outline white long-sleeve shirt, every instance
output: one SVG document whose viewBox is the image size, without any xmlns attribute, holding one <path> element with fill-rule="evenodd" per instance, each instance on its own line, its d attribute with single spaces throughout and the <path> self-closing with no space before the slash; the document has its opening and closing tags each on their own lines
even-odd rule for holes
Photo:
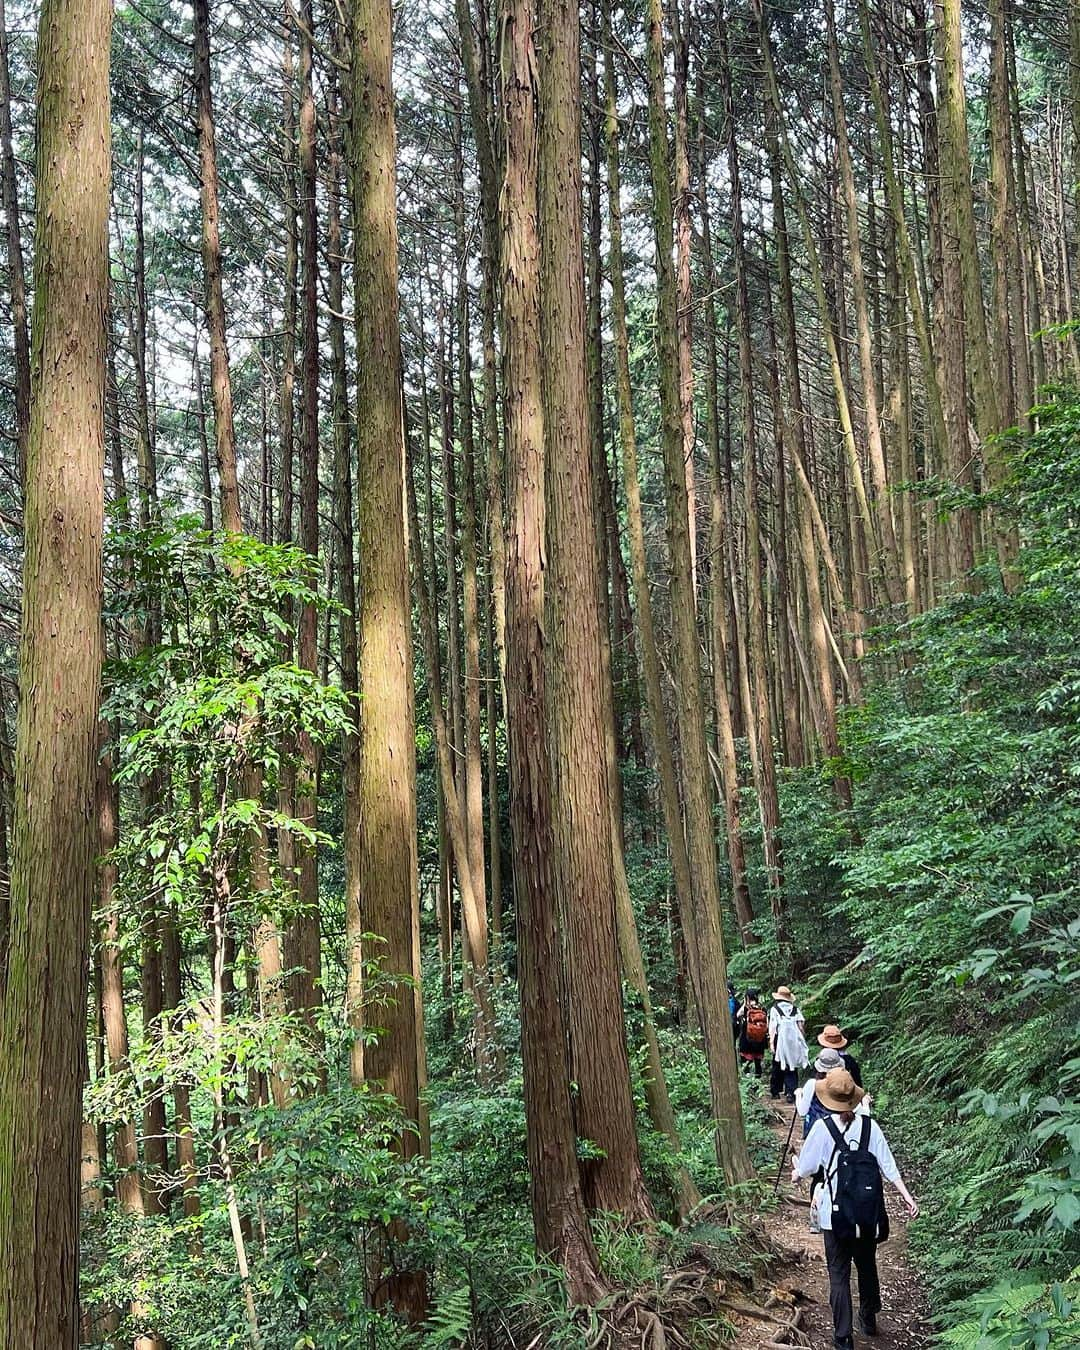
<svg viewBox="0 0 1080 1350">
<path fill-rule="evenodd" d="M 831 1230 L 832 1200 L 831 1192 L 835 1170 L 834 1159 L 837 1147 L 824 1119 L 819 1119 L 812 1126 L 796 1162 L 796 1174 L 801 1178 L 811 1177 L 821 1168 L 825 1169 L 826 1183 L 821 1189 L 819 1204 L 819 1220 L 822 1230 Z M 888 1143 L 877 1122 L 871 1118 L 868 1147 L 877 1162 L 884 1179 L 895 1184 L 900 1178 L 900 1173 Z M 863 1126 L 863 1117 L 857 1116 L 845 1129 L 841 1115 L 834 1114 L 831 1118 L 844 1134 L 845 1142 L 849 1148 L 857 1148 Z"/>
<path fill-rule="evenodd" d="M 804 1019 L 800 1010 L 793 1004 L 786 1001 L 780 1004 L 773 1003 L 769 1011 L 769 1037 L 775 1059 L 785 1069 L 801 1069 L 809 1063 L 808 1051 L 803 1032 Z"/>
</svg>

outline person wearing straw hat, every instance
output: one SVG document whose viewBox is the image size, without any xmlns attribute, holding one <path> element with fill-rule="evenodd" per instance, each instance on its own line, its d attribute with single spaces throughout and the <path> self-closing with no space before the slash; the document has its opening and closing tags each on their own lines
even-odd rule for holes
<svg viewBox="0 0 1080 1350">
<path fill-rule="evenodd" d="M 877 1333 L 877 1316 L 882 1310 L 875 1247 L 889 1232 L 882 1203 L 877 1223 L 868 1231 L 834 1231 L 834 1220 L 842 1220 L 846 1213 L 840 1205 L 840 1148 L 851 1150 L 849 1163 L 858 1155 L 870 1154 L 881 1176 L 897 1189 L 911 1218 L 918 1216 L 918 1205 L 906 1187 L 885 1136 L 876 1120 L 857 1112 L 866 1095 L 846 1069 L 836 1067 L 815 1083 L 815 1094 L 828 1113 L 814 1124 L 791 1168 L 794 1183 L 823 1171 L 826 1183 L 821 1187 L 817 1215 L 823 1238 L 830 1283 L 830 1303 L 833 1319 L 834 1350 L 854 1350 L 852 1301 L 850 1280 L 852 1262 L 856 1267 L 860 1302 L 858 1322 L 860 1332 L 871 1337 Z"/>
<path fill-rule="evenodd" d="M 805 1138 L 816 1121 L 829 1113 L 816 1094 L 817 1083 L 835 1069 L 842 1069 L 846 1067 L 841 1053 L 837 1049 L 827 1048 L 821 1051 L 813 1063 L 814 1075 L 810 1077 L 796 1095 L 796 1111 L 803 1120 Z M 867 1093 L 856 1107 L 856 1114 L 869 1114 L 871 1099 Z"/>
<path fill-rule="evenodd" d="M 804 1018 L 796 1003 L 791 988 L 782 984 L 774 993 L 768 1021 L 770 1050 L 772 1054 L 772 1065 L 770 1075 L 770 1095 L 775 1100 L 783 1091 L 788 1102 L 794 1104 L 799 1071 L 810 1062 L 804 1032 Z"/>
<path fill-rule="evenodd" d="M 840 1053 L 844 1065 L 850 1073 L 859 1087 L 863 1086 L 860 1067 L 858 1062 L 854 1055 L 848 1050 L 849 1040 L 838 1025 L 830 1024 L 825 1026 L 817 1038 L 819 1045 L 825 1048 L 835 1050 Z"/>
</svg>

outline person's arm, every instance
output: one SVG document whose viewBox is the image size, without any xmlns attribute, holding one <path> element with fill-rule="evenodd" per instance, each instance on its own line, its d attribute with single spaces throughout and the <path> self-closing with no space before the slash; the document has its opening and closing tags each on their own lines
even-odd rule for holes
<svg viewBox="0 0 1080 1350">
<path fill-rule="evenodd" d="M 904 1182 L 887 1141 L 875 1120 L 871 1125 L 869 1147 L 877 1162 L 884 1178 L 891 1183 L 901 1196 L 910 1218 L 916 1218 L 920 1208 Z"/>
<path fill-rule="evenodd" d="M 901 1196 L 908 1214 L 911 1219 L 917 1218 L 919 1212 L 919 1207 L 917 1202 L 907 1188 L 899 1172 L 892 1184 Z"/>
<path fill-rule="evenodd" d="M 824 1141 L 828 1141 L 829 1137 L 823 1122 L 819 1120 L 814 1124 L 799 1154 L 793 1158 L 791 1180 L 795 1182 L 814 1175 L 823 1164 Z"/>
</svg>

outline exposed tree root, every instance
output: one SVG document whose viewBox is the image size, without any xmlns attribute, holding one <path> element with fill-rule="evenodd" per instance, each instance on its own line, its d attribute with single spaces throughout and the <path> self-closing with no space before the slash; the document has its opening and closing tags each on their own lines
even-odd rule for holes
<svg viewBox="0 0 1080 1350">
<path fill-rule="evenodd" d="M 688 1350 L 701 1345 L 701 1324 L 729 1322 L 734 1318 L 750 1318 L 770 1326 L 772 1333 L 771 1347 L 809 1346 L 809 1339 L 801 1329 L 803 1293 L 798 1290 L 772 1289 L 765 1303 L 750 1301 L 751 1281 L 741 1276 L 720 1274 L 716 1267 L 716 1250 L 704 1249 L 664 1275 L 658 1286 L 620 1293 L 602 1308 L 582 1312 L 582 1319 L 588 1318 L 588 1330 L 583 1341 L 587 1350 Z M 775 1260 L 781 1253 L 770 1250 L 761 1254 Z"/>
</svg>

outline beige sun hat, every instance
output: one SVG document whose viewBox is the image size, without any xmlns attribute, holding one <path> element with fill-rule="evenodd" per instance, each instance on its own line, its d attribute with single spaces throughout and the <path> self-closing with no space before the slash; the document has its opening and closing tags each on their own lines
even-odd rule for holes
<svg viewBox="0 0 1080 1350">
<path fill-rule="evenodd" d="M 851 1111 L 861 1102 L 865 1094 L 863 1090 L 857 1086 L 851 1074 L 845 1069 L 839 1068 L 832 1070 L 815 1083 L 815 1094 L 828 1111 L 841 1113 Z"/>
<path fill-rule="evenodd" d="M 781 985 L 775 992 L 773 996 L 776 1001 L 781 1001 L 794 1002 L 794 996 L 790 988 L 785 985 Z"/>
<path fill-rule="evenodd" d="M 840 1027 L 834 1024 L 829 1024 L 824 1027 L 817 1039 L 819 1044 L 825 1047 L 840 1050 L 848 1045 L 848 1039 L 844 1036 Z"/>
</svg>

